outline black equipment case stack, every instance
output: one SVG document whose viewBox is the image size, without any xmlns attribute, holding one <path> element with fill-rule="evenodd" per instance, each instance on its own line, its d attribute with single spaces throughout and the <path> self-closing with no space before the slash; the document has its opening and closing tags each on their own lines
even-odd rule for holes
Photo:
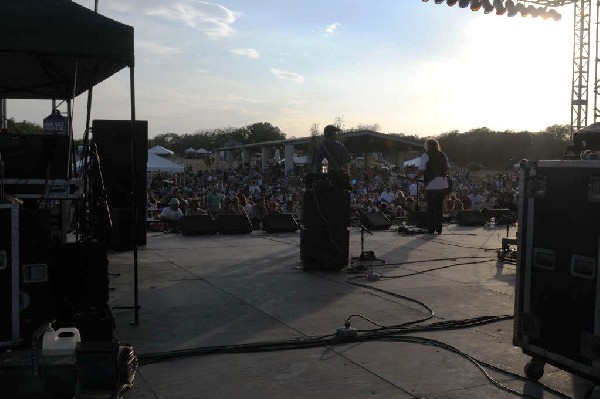
<svg viewBox="0 0 600 399">
<path fill-rule="evenodd" d="M 600 232 L 600 161 L 565 160 L 560 161 L 539 161 L 528 164 L 524 161 L 521 166 L 518 249 L 518 264 L 515 297 L 515 313 L 513 343 L 521 348 L 525 354 L 532 356 L 532 360 L 525 366 L 525 373 L 531 380 L 538 380 L 543 374 L 546 362 L 600 384 L 600 280 L 598 271 Z"/>
<path fill-rule="evenodd" d="M 349 232 L 348 227 L 351 221 L 350 216 L 350 192 L 348 188 L 348 175 L 330 173 L 330 174 L 312 173 L 305 176 L 305 190 L 303 198 L 301 241 L 301 260 L 304 265 L 304 269 L 320 269 L 337 271 L 348 265 L 349 257 Z"/>
<path fill-rule="evenodd" d="M 19 308 L 19 233 L 19 206 L 10 204 L 0 204 L 0 347 L 8 347 L 18 345 L 20 334 L 19 325 L 20 321 Z"/>
</svg>

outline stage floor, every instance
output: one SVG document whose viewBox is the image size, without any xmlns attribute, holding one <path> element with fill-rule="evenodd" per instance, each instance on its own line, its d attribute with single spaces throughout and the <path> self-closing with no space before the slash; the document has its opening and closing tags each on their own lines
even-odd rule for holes
<svg viewBox="0 0 600 399">
<path fill-rule="evenodd" d="M 115 310 L 118 340 L 134 346 L 139 355 L 216 346 L 263 343 L 262 349 L 273 343 L 291 340 L 299 341 L 334 334 L 352 314 L 351 327 L 360 331 L 398 325 L 421 319 L 430 314 L 423 304 L 435 312 L 434 317 L 423 324 L 488 316 L 512 316 L 516 265 L 497 261 L 497 254 L 502 238 L 515 236 L 516 230 L 502 226 L 493 229 L 448 225 L 441 235 L 402 235 L 391 229 L 365 236 L 364 249 L 387 263 L 376 269 L 384 278 L 368 280 L 363 273 L 303 271 L 300 259 L 300 232 L 273 234 L 258 231 L 244 235 L 186 236 L 149 232 L 147 245 L 138 250 L 140 322 L 136 327 L 129 324 L 134 318 L 133 310 Z M 239 353 L 191 355 L 144 365 L 138 371 L 135 387 L 124 396 L 128 399 L 223 398 L 309 398 L 313 399 L 336 398 L 511 398 L 526 395 L 544 399 L 564 397 L 543 389 L 542 385 L 486 368 L 490 377 L 521 395 L 516 396 L 495 386 L 474 364 L 462 356 L 438 346 L 425 345 L 421 337 L 445 343 L 479 360 L 523 376 L 523 367 L 531 358 L 512 345 L 513 320 L 506 319 L 495 323 L 462 329 L 408 333 L 412 338 L 366 340 L 361 342 L 333 343 L 299 349 Z M 110 253 L 109 272 L 121 274 L 111 277 L 111 306 L 133 306 L 133 252 Z M 541 383 L 575 398 L 580 398 L 592 384 L 547 364 Z M 350 256 L 358 256 L 361 250 L 359 230 L 351 230 Z"/>
</svg>

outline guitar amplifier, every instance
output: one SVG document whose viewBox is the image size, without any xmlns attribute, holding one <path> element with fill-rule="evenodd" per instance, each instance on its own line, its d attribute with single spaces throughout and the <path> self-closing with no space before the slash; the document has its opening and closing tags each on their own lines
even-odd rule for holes
<svg viewBox="0 0 600 399">
<path fill-rule="evenodd" d="M 515 296 L 515 311 L 513 343 L 522 348 L 524 353 L 532 356 L 532 361 L 525 367 L 525 374 L 531 379 L 539 379 L 543 373 L 543 364 L 548 363 L 596 382 L 600 381 L 600 280 L 598 269 L 600 245 L 600 161 L 563 160 L 559 161 L 539 161 L 522 168 L 520 179 L 520 194 L 518 248 L 518 263 Z"/>
</svg>

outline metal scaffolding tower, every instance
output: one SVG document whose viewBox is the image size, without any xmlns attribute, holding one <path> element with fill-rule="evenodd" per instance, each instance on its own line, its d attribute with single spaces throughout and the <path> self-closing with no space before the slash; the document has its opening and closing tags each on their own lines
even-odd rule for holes
<svg viewBox="0 0 600 399">
<path fill-rule="evenodd" d="M 590 55 L 590 36 L 591 14 L 591 0 L 580 0 L 574 3 L 574 34 L 573 57 L 573 78 L 571 102 L 572 107 L 571 114 L 571 135 L 575 131 L 587 126 L 588 106 L 589 69 Z M 594 93 L 598 93 L 597 78 Z M 598 50 L 598 46 L 596 44 L 596 55 Z M 598 61 L 596 56 L 596 66 Z"/>
</svg>

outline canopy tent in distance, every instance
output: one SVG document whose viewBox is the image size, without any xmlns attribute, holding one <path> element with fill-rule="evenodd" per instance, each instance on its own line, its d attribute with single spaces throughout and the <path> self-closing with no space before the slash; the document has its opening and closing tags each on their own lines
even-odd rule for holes
<svg viewBox="0 0 600 399">
<path fill-rule="evenodd" d="M 174 173 L 184 173 L 184 166 L 171 161 L 149 151 L 148 150 L 147 172 L 165 172 L 173 174 Z"/>
<path fill-rule="evenodd" d="M 153 147 L 147 151 L 150 153 L 158 155 L 172 155 L 175 153 L 174 152 L 162 146 L 158 145 L 158 146 Z"/>
</svg>

